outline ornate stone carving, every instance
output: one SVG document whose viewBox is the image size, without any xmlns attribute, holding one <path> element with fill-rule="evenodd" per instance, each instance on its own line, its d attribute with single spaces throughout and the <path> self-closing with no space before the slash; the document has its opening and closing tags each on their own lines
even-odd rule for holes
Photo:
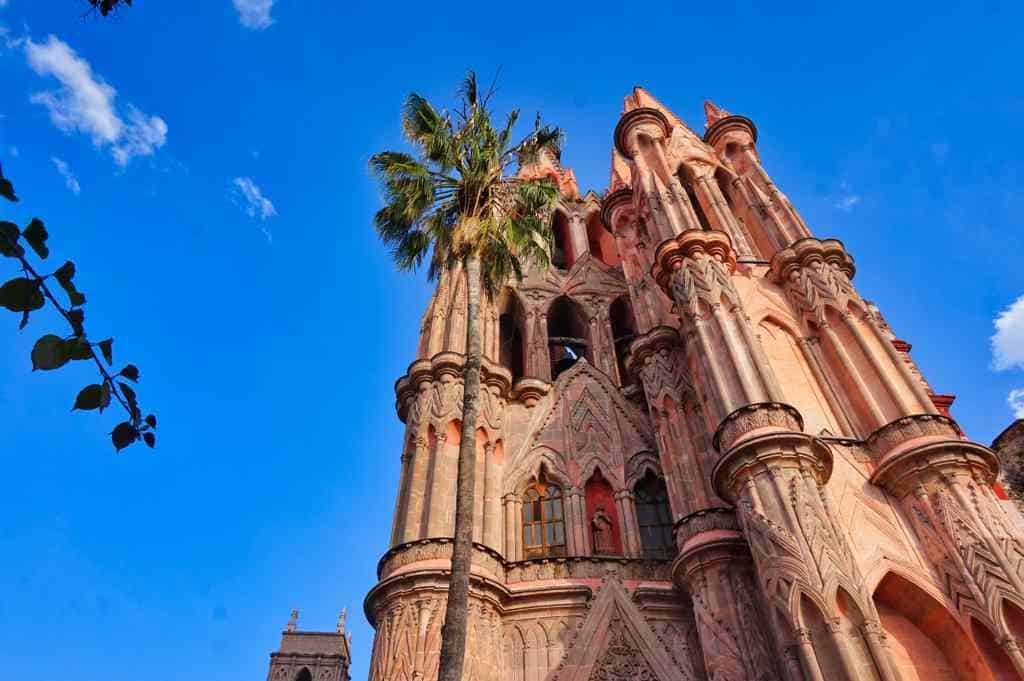
<svg viewBox="0 0 1024 681">
<path fill-rule="evenodd" d="M 752 435 L 768 432 L 802 432 L 804 428 L 803 420 L 796 408 L 782 403 L 769 402 L 749 404 L 739 408 L 725 417 L 717 428 L 712 441 L 713 447 L 721 454 L 727 453 L 743 440 Z"/>
<path fill-rule="evenodd" d="M 784 287 L 790 299 L 799 311 L 807 317 L 819 323 L 825 323 L 825 307 L 832 307 L 840 313 L 846 313 L 848 300 L 861 301 L 851 282 L 855 270 L 853 261 L 840 241 L 832 239 L 820 240 L 809 236 L 774 254 L 767 275 L 774 283 Z"/>
<path fill-rule="evenodd" d="M 691 538 L 701 533 L 716 530 L 738 531 L 740 529 L 735 514 L 734 509 L 722 507 L 712 507 L 699 510 L 682 517 L 675 523 L 674 528 L 677 544 L 683 546 Z"/>
<path fill-rule="evenodd" d="M 614 616 L 609 624 L 610 639 L 599 661 L 593 669 L 588 681 L 659 681 L 646 660 L 631 643 L 627 636 L 620 618 Z"/>
<path fill-rule="evenodd" d="M 697 303 L 701 301 L 708 305 L 719 305 L 724 298 L 735 304 L 739 300 L 731 281 L 731 275 L 736 266 L 736 258 L 728 235 L 723 232 L 712 230 L 688 230 L 662 243 L 655 253 L 655 264 L 652 270 L 652 275 L 665 292 L 673 298 L 680 307 L 680 312 L 692 315 L 698 312 Z"/>
</svg>

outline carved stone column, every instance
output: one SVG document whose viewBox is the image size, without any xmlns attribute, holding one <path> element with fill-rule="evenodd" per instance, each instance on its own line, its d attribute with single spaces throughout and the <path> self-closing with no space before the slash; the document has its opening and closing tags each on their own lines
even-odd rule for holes
<svg viewBox="0 0 1024 681">
<path fill-rule="evenodd" d="M 880 428 L 866 440 L 877 463 L 870 482 L 882 487 L 899 499 L 910 522 L 932 564 L 943 574 L 949 597 L 956 602 L 972 601 L 977 612 L 986 613 L 988 626 L 1004 640 L 1014 639 L 1013 632 L 1007 630 L 1000 615 L 1004 592 L 1024 598 L 1024 580 L 1020 574 L 1024 565 L 1024 543 L 1012 527 L 992 489 L 999 467 L 997 455 L 988 448 L 965 439 L 954 420 L 935 414 L 919 414 L 901 418 Z M 1019 674 L 1024 675 L 1024 656 L 1007 651 Z"/>
<path fill-rule="evenodd" d="M 762 592 L 772 607 L 789 618 L 791 623 L 801 621 L 800 613 L 794 611 L 796 589 L 807 591 L 825 603 L 827 585 L 838 582 L 852 586 L 858 607 L 870 617 L 873 612 L 869 597 L 844 531 L 835 518 L 823 488 L 832 473 L 832 453 L 824 442 L 803 432 L 802 418 L 793 407 L 778 402 L 743 406 L 724 419 L 714 435 L 714 444 L 721 457 L 712 474 L 714 485 L 722 497 L 735 504 L 741 527 L 751 548 Z M 823 654 L 807 642 L 801 644 L 801 656 L 808 678 L 821 678 L 816 656 Z M 837 661 L 849 679 L 857 679 L 857 669 L 843 645 Z M 879 667 L 888 669 L 888 659 L 878 660 Z"/>
<path fill-rule="evenodd" d="M 777 681 L 781 679 L 803 681 L 800 677 L 787 674 L 781 666 L 772 641 L 767 632 L 771 631 L 753 576 L 753 565 L 746 541 L 739 530 L 733 510 L 724 508 L 708 508 L 681 518 L 676 525 L 676 539 L 681 551 L 672 568 L 675 581 L 690 593 L 707 674 L 709 681 Z"/>
<path fill-rule="evenodd" d="M 728 235 L 721 231 L 702 230 L 685 232 L 662 243 L 656 251 L 656 263 L 653 269 L 655 279 L 675 302 L 684 330 L 695 332 L 696 338 L 695 359 L 706 367 L 716 403 L 705 406 L 719 419 L 743 404 L 770 400 L 776 384 L 770 368 L 755 346 L 756 340 L 743 326 L 749 324 L 738 294 L 730 279 L 736 267 L 736 259 Z"/>
</svg>

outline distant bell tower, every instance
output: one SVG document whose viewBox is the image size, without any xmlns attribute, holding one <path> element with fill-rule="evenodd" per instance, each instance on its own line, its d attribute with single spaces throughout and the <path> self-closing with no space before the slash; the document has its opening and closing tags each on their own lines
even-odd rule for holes
<svg viewBox="0 0 1024 681">
<path fill-rule="evenodd" d="M 494 300 L 483 300 L 483 392 L 476 434 L 475 534 L 464 680 L 470 681 L 1024 681 L 1024 541 L 1017 518 L 994 486 L 1000 462 L 993 450 L 970 440 L 948 412 L 954 397 L 934 391 L 880 311 L 854 286 L 855 260 L 840 240 L 818 237 L 763 167 L 754 122 L 707 102 L 705 131 L 698 133 L 641 87 L 628 94 L 613 133 L 608 190 L 580 194 L 573 173 L 550 153 L 518 171 L 525 177 L 551 177 L 562 193 L 553 217 L 552 267 L 511 284 Z M 364 609 L 376 633 L 369 681 L 436 681 L 452 544 L 465 344 L 466 279 L 458 269 L 443 275 L 423 317 L 416 356 L 396 385 L 396 407 L 406 433 L 394 450 L 402 465 L 390 541 Z"/>
<path fill-rule="evenodd" d="M 345 629 L 346 612 L 342 609 L 335 632 L 316 632 L 298 631 L 297 626 L 299 611 L 293 610 L 282 636 L 280 648 L 270 654 L 270 666 L 266 681 L 350 681 L 349 670 L 351 658 L 351 640 Z"/>
</svg>

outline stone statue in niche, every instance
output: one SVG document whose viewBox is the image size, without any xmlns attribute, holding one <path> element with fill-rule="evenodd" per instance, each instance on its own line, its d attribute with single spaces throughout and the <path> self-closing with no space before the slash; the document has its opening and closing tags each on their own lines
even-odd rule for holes
<svg viewBox="0 0 1024 681">
<path fill-rule="evenodd" d="M 605 511 L 603 506 L 598 506 L 595 511 L 591 520 L 593 552 L 596 555 L 609 555 L 617 553 L 615 547 L 614 539 L 612 535 L 613 529 L 613 524 L 611 519 Z"/>
</svg>

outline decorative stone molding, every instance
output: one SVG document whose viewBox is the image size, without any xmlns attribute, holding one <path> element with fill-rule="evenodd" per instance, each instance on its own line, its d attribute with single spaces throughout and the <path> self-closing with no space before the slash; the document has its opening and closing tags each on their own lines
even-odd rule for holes
<svg viewBox="0 0 1024 681">
<path fill-rule="evenodd" d="M 642 132 L 654 139 L 665 139 L 671 135 L 672 126 L 665 114 L 655 108 L 640 107 L 626 113 L 621 117 L 614 131 L 614 141 L 616 149 L 626 158 L 633 159 L 633 150 L 631 141 L 636 132 Z"/>
<path fill-rule="evenodd" d="M 611 575 L 627 580 L 670 580 L 668 561 L 616 557 L 600 557 L 584 556 L 550 557 L 511 562 L 505 560 L 500 553 L 482 544 L 474 543 L 473 563 L 487 573 L 507 583 L 525 582 L 549 579 L 575 579 L 602 578 Z M 450 560 L 453 542 L 452 538 L 430 538 L 418 540 L 395 546 L 384 554 L 378 564 L 377 572 L 379 580 L 383 581 L 403 568 L 416 563 L 437 560 Z"/>
<path fill-rule="evenodd" d="M 865 440 L 878 464 L 870 480 L 902 498 L 922 480 L 939 476 L 951 477 L 960 474 L 968 474 L 991 485 L 999 471 L 998 456 L 991 449 L 965 439 L 961 430 L 953 419 L 937 414 L 916 414 L 902 417 L 878 429 Z"/>
<path fill-rule="evenodd" d="M 420 392 L 435 383 L 446 384 L 461 383 L 465 359 L 465 355 L 459 353 L 441 352 L 428 359 L 415 360 L 409 367 L 406 374 L 395 382 L 396 410 L 400 419 L 405 423 L 414 407 Z M 483 388 L 502 400 L 506 400 L 509 396 L 512 385 L 511 371 L 482 357 L 481 372 L 481 383 Z"/>
<path fill-rule="evenodd" d="M 748 404 L 735 410 L 724 418 L 716 430 L 712 440 L 713 447 L 721 454 L 727 453 L 743 440 L 770 432 L 802 432 L 804 428 L 802 416 L 795 408 L 787 404 L 774 402 Z"/>
<path fill-rule="evenodd" d="M 824 441 L 803 432 L 803 419 L 795 408 L 784 403 L 768 402 L 747 405 L 736 410 L 724 418 L 713 438 L 713 446 L 721 455 L 711 474 L 712 483 L 718 495 L 732 503 L 739 499 L 742 485 L 750 483 L 754 475 L 765 473 L 780 481 L 786 469 L 799 469 L 801 473 L 814 479 L 821 486 L 831 477 L 833 458 L 831 450 Z"/>
<path fill-rule="evenodd" d="M 652 269 L 652 276 L 667 293 L 671 294 L 670 284 L 674 274 L 691 263 L 706 261 L 717 264 L 727 277 L 736 270 L 736 256 L 729 237 L 726 233 L 715 230 L 687 230 L 663 242 L 655 251 L 655 263 Z M 698 271 L 694 273 L 699 277 L 703 273 Z"/>
<path fill-rule="evenodd" d="M 775 254 L 765 275 L 769 280 L 783 287 L 794 304 L 804 315 L 821 323 L 825 317 L 825 307 L 830 306 L 842 313 L 846 311 L 848 300 L 861 301 L 850 282 L 855 273 L 854 261 L 840 241 L 833 239 L 820 240 L 809 237 L 797 241 Z"/>
<path fill-rule="evenodd" d="M 869 435 L 865 441 L 880 461 L 896 449 L 921 438 L 939 438 L 951 440 L 961 440 L 962 431 L 953 419 L 937 414 L 916 414 L 899 418 L 879 428 Z"/>
<path fill-rule="evenodd" d="M 511 394 L 511 399 L 522 401 L 527 408 L 531 408 L 535 406 L 539 400 L 549 393 L 551 389 L 551 383 L 546 381 L 534 378 L 523 378 L 517 381 Z"/>
<path fill-rule="evenodd" d="M 740 141 L 744 141 L 749 144 L 756 143 L 758 134 L 756 127 L 752 120 L 742 115 L 729 115 L 712 122 L 705 132 L 703 138 L 704 142 L 714 147 L 726 136 L 735 137 Z"/>
<path fill-rule="evenodd" d="M 618 214 L 624 211 L 631 211 L 634 207 L 634 203 L 633 192 L 631 188 L 624 188 L 613 192 L 604 198 L 601 205 L 601 218 L 605 229 L 614 234 L 615 230 L 616 221 Z"/>
<path fill-rule="evenodd" d="M 693 512 L 677 520 L 673 528 L 677 543 L 681 548 L 693 537 L 702 533 L 718 530 L 733 531 L 738 532 L 740 528 L 733 509 L 724 507 L 710 507 Z"/>
<path fill-rule="evenodd" d="M 895 452 L 879 462 L 870 479 L 872 483 L 884 488 L 901 500 L 927 480 L 941 485 L 943 480 L 963 476 L 976 479 L 988 485 L 995 482 L 999 467 L 997 455 L 988 448 L 974 442 L 944 440 L 905 449 Z"/>
<path fill-rule="evenodd" d="M 656 580 L 668 581 L 670 577 L 670 563 L 666 561 L 628 558 L 602 557 L 552 557 L 507 563 L 506 579 L 508 584 L 551 579 L 594 579 L 607 577 L 613 575 L 622 580 Z"/>
<path fill-rule="evenodd" d="M 450 560 L 452 553 L 453 539 L 446 537 L 422 539 L 400 544 L 388 550 L 378 562 L 377 572 L 378 580 L 383 580 L 401 568 L 418 562 L 438 559 Z M 474 542 L 473 562 L 492 574 L 499 577 L 504 574 L 504 558 L 499 552 L 482 544 Z"/>
</svg>

